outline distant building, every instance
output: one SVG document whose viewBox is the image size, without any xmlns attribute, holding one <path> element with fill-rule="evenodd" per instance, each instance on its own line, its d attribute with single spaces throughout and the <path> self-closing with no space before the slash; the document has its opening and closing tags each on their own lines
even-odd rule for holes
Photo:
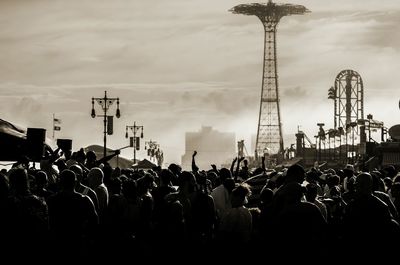
<svg viewBox="0 0 400 265">
<path fill-rule="evenodd" d="M 235 156 L 236 149 L 235 133 L 221 132 L 211 129 L 213 127 L 203 126 L 199 132 L 186 132 L 185 137 L 185 153 L 182 157 L 182 167 L 185 169 L 191 169 L 192 153 L 197 150 L 196 163 L 199 168 L 206 170 L 211 168 L 211 164 L 215 164 L 218 168 L 223 164 L 225 164 Z"/>
</svg>

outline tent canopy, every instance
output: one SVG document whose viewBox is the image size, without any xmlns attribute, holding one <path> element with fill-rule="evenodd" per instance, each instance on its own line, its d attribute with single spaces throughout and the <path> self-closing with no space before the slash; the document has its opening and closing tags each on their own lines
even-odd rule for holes
<svg viewBox="0 0 400 265">
<path fill-rule="evenodd" d="M 112 158 L 107 162 L 114 168 L 116 167 L 123 168 L 130 168 L 133 162 L 132 160 L 120 156 L 116 156 Z M 99 159 L 103 157 L 103 146 L 97 145 L 91 145 L 84 148 L 85 152 L 90 151 L 91 151 L 95 152 L 97 159 Z M 114 153 L 114 150 L 107 148 L 107 155 L 110 155 Z"/>
<path fill-rule="evenodd" d="M 11 123 L 7 121 L 0 119 L 0 161 L 18 161 L 25 152 L 26 134 L 25 129 Z"/>
<path fill-rule="evenodd" d="M 157 166 L 157 165 L 146 159 L 144 159 L 140 161 L 139 162 L 133 165 L 132 164 L 132 168 L 137 169 L 151 169 Z"/>
</svg>

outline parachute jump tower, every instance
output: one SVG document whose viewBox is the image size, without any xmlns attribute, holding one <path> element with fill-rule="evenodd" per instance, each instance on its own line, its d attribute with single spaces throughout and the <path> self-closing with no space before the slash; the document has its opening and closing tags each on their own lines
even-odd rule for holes
<svg viewBox="0 0 400 265">
<path fill-rule="evenodd" d="M 264 27 L 264 46 L 263 73 L 259 117 L 255 152 L 256 158 L 262 156 L 266 153 L 271 155 L 278 154 L 282 154 L 284 150 L 279 102 L 278 76 L 277 71 L 276 40 L 277 25 L 282 17 L 292 15 L 301 15 L 310 12 L 308 9 L 301 5 L 283 4 L 277 4 L 269 0 L 268 3 L 261 3 L 243 4 L 233 7 L 230 11 L 235 14 L 253 15 L 258 17 L 261 21 Z"/>
</svg>

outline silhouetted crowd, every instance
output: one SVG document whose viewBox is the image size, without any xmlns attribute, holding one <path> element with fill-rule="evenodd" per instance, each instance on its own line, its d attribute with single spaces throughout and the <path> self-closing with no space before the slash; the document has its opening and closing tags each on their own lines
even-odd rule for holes
<svg viewBox="0 0 400 265">
<path fill-rule="evenodd" d="M 358 172 L 351 164 L 342 169 L 326 169 L 312 168 L 306 171 L 302 166 L 296 164 L 286 168 L 267 170 L 263 163 L 259 168 L 249 169 L 247 161 L 242 158 L 233 160 L 231 168 L 218 168 L 213 164 L 209 170 L 201 170 L 197 167 L 194 153 L 192 159 L 192 171 L 183 171 L 178 164 L 170 164 L 168 168 L 155 167 L 148 170 L 112 168 L 107 161 L 111 156 L 98 160 L 94 152 L 85 153 L 82 149 L 69 155 L 61 155 L 57 152 L 47 155 L 40 163 L 40 169 L 30 168 L 27 160 L 21 160 L 9 170 L 2 170 L 0 177 L 0 223 L 3 258 L 23 258 L 63 262 L 68 259 L 83 260 L 94 260 L 106 258 L 117 260 L 150 260 L 159 257 L 175 262 L 187 255 L 210 262 L 215 257 L 234 260 L 238 257 L 264 261 L 297 259 L 306 263 L 324 263 L 377 258 L 381 260 L 393 258 L 398 248 L 400 199 L 400 175 L 394 165 L 370 172 Z M 255 182 L 263 184 L 258 190 L 255 186 Z"/>
</svg>

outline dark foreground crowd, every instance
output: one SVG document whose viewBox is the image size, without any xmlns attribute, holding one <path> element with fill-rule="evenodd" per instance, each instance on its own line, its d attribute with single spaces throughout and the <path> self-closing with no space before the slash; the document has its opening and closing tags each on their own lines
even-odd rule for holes
<svg viewBox="0 0 400 265">
<path fill-rule="evenodd" d="M 204 260 L 211 263 L 215 256 L 227 260 L 242 259 L 268 261 L 283 261 L 295 258 L 299 264 L 356 261 L 374 258 L 380 260 L 395 258 L 399 246 L 400 176 L 394 166 L 371 172 L 357 172 L 350 164 L 343 169 L 328 169 L 323 171 L 313 168 L 306 172 L 302 166 L 294 165 L 286 169 L 267 171 L 264 166 L 250 171 L 244 159 L 234 160 L 230 169 L 212 166 L 208 171 L 200 170 L 196 165 L 194 152 L 191 171 L 183 171 L 179 165 L 172 164 L 167 168 L 156 167 L 151 170 L 140 170 L 113 168 L 107 163 L 107 158 L 98 160 L 93 152 L 85 153 L 82 149 L 65 158 L 53 153 L 40 162 L 40 169 L 30 168 L 25 161 L 16 164 L 8 171 L 3 169 L 0 175 L 0 201 L 1 257 L 5 260 L 19 258 L 62 262 L 68 259 L 97 261 L 103 259 L 126 260 L 132 261 L 162 259 L 166 262 L 182 261 L 183 257 L 192 257 L 194 261 Z M 260 193 L 248 184 L 256 178 L 265 180 Z M 252 205 L 248 204 L 250 198 L 257 198 Z"/>
</svg>

